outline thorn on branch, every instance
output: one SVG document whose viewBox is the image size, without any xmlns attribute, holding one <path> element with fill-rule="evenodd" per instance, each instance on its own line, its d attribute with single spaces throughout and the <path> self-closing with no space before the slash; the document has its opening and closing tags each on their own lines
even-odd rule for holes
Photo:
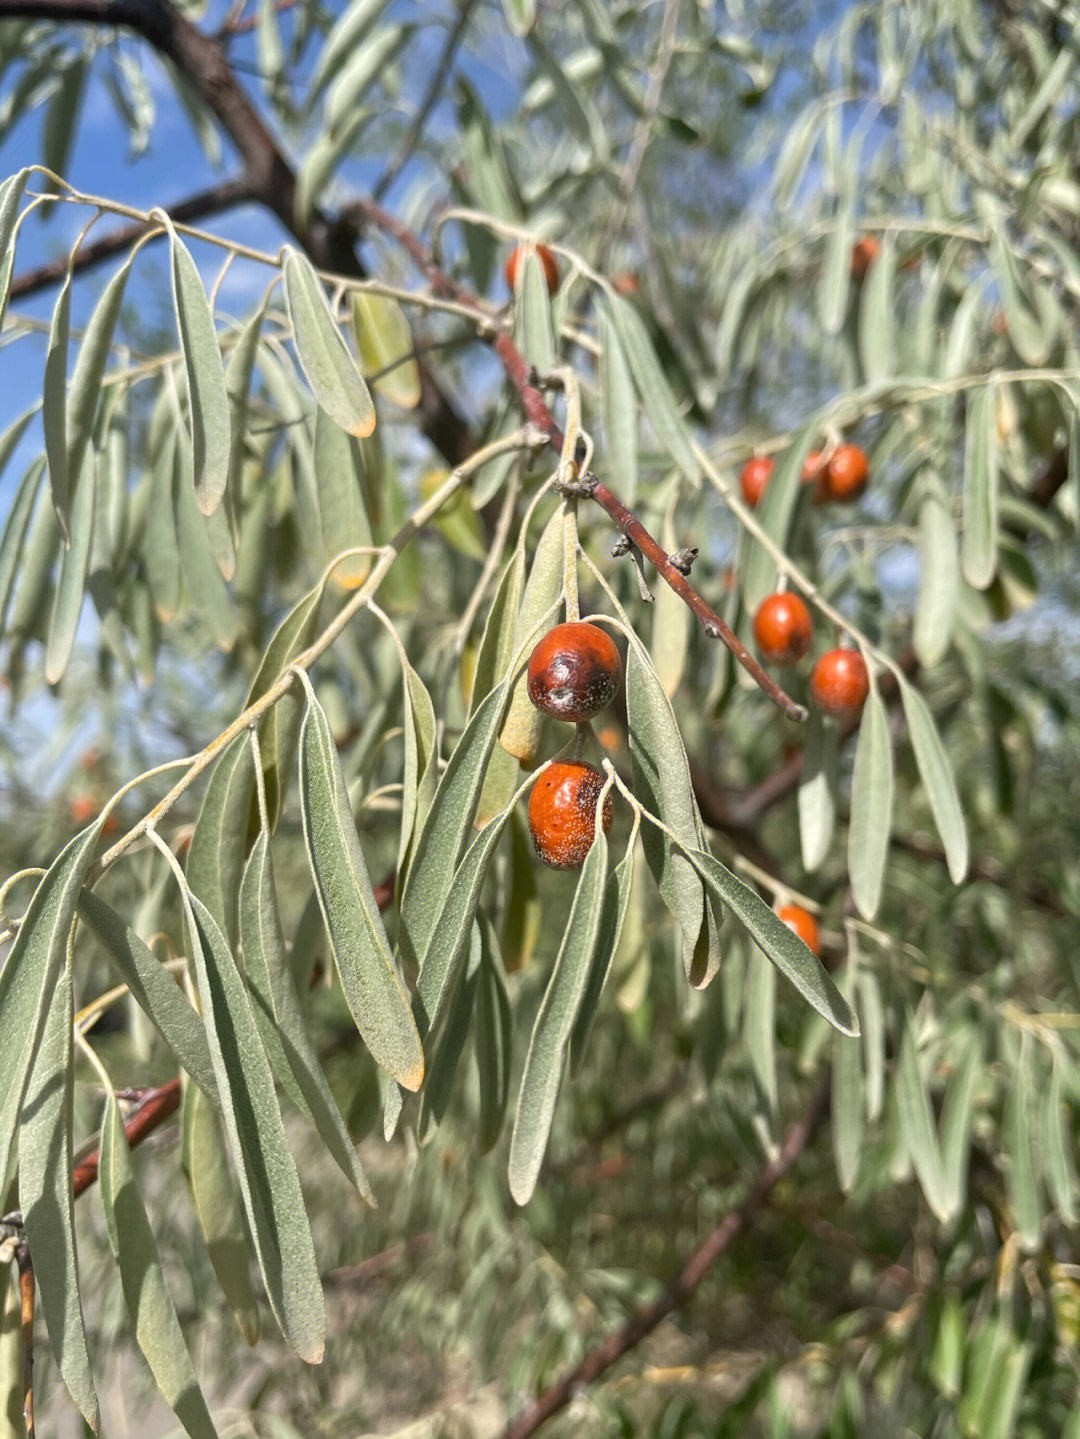
<svg viewBox="0 0 1080 1439">
<path fill-rule="evenodd" d="M 672 553 L 669 557 L 669 561 L 672 567 L 684 575 L 689 576 L 694 562 L 699 552 L 698 547 L 687 547 Z"/>
</svg>

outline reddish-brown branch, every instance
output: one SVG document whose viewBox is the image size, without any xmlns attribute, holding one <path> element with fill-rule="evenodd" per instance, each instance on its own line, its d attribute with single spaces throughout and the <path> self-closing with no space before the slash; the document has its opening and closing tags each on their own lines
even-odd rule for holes
<svg viewBox="0 0 1080 1439">
<path fill-rule="evenodd" d="M 637 1310 L 625 1324 L 589 1352 L 582 1361 L 539 1395 L 504 1431 L 500 1439 L 528 1439 L 546 1422 L 565 1407 L 578 1389 L 596 1381 L 619 1359 L 649 1335 L 665 1317 L 685 1304 L 716 1262 L 753 1217 L 779 1181 L 784 1178 L 800 1158 L 828 1110 L 828 1083 L 819 1087 L 806 1111 L 789 1129 L 775 1158 L 765 1166 L 743 1203 L 729 1213 L 689 1258 L 679 1274 L 657 1299 Z"/>
<path fill-rule="evenodd" d="M 29 1246 L 23 1242 L 15 1253 L 19 1277 L 20 1311 L 23 1351 L 23 1402 L 26 1439 L 33 1439 L 36 1432 L 35 1424 L 33 1383 L 34 1349 L 35 1278 Z"/>
<path fill-rule="evenodd" d="M 139 1144 L 153 1132 L 178 1109 L 180 1101 L 180 1079 L 178 1077 L 148 1091 L 136 1111 L 125 1121 L 125 1131 L 129 1145 L 133 1147 Z M 101 1151 L 95 1150 L 73 1169 L 73 1191 L 76 1199 L 97 1180 Z"/>
</svg>

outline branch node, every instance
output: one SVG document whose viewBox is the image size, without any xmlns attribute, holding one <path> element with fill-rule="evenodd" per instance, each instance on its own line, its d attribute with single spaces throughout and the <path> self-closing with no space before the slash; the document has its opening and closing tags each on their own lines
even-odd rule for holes
<svg viewBox="0 0 1080 1439">
<path fill-rule="evenodd" d="M 598 477 L 592 471 L 586 471 L 584 474 L 557 480 L 554 486 L 555 491 L 562 495 L 574 498 L 591 498 L 599 482 Z"/>
<path fill-rule="evenodd" d="M 699 552 L 698 547 L 686 547 L 670 555 L 669 562 L 673 568 L 685 576 L 689 576 L 694 562 Z"/>
</svg>

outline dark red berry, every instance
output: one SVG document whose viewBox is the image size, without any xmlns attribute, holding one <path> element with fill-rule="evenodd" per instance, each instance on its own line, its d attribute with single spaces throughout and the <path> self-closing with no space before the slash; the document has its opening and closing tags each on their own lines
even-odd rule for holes
<svg viewBox="0 0 1080 1439">
<path fill-rule="evenodd" d="M 622 671 L 621 659 L 615 643 L 606 632 L 593 624 L 577 621 L 558 625 L 539 641 L 530 656 L 527 672 L 527 692 L 533 704 L 550 717 L 568 722 L 579 723 L 589 720 L 613 699 L 618 690 Z"/>
</svg>

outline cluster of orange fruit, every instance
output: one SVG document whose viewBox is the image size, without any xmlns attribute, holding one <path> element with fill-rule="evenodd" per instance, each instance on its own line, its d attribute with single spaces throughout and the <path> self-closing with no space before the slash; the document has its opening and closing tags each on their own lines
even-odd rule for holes
<svg viewBox="0 0 1080 1439">
<path fill-rule="evenodd" d="M 808 607 L 797 594 L 781 590 L 766 597 L 755 613 L 753 624 L 754 638 L 762 658 L 769 663 L 791 664 L 804 657 L 810 650 L 812 638 L 812 622 Z M 869 692 L 869 678 L 865 662 L 857 649 L 835 648 L 824 653 L 815 663 L 810 680 L 811 695 L 818 709 L 839 719 L 853 719 L 860 712 Z"/>
<path fill-rule="evenodd" d="M 827 454 L 815 450 L 806 457 L 801 474 L 802 482 L 813 486 L 814 503 L 843 502 L 857 499 L 866 487 L 869 477 L 868 459 L 861 447 L 853 444 L 840 444 Z M 770 456 L 756 455 L 746 462 L 740 474 L 740 486 L 744 500 L 751 509 L 760 503 L 775 467 L 775 462 Z"/>
</svg>

